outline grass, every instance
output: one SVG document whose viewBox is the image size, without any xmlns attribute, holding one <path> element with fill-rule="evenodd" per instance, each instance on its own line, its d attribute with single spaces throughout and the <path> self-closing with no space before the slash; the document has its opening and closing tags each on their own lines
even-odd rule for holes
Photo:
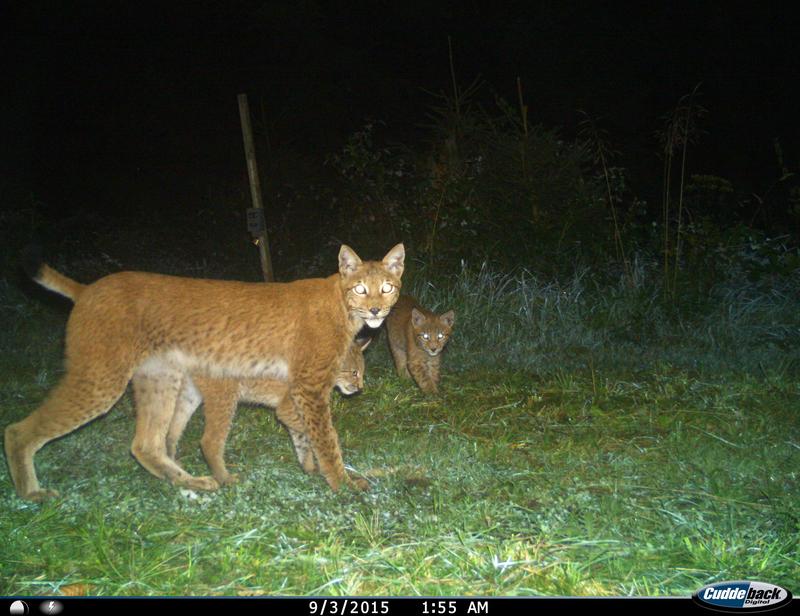
<svg viewBox="0 0 800 616">
<path fill-rule="evenodd" d="M 5 466 L 0 473 L 0 594 L 185 595 L 688 595 L 710 581 L 756 578 L 790 588 L 800 577 L 800 455 L 797 280 L 784 280 L 765 290 L 743 280 L 716 286 L 705 304 L 674 315 L 655 300 L 661 288 L 644 270 L 634 271 L 637 287 L 600 280 L 586 272 L 562 284 L 544 283 L 529 274 L 504 275 L 466 269 L 448 284 L 421 284 L 422 275 L 410 278 L 408 287 L 435 309 L 456 308 L 457 330 L 444 362 L 443 395 L 429 398 L 395 376 L 383 342 L 368 349 L 366 392 L 349 400 L 334 396 L 334 412 L 346 463 L 372 480 L 371 493 L 331 492 L 321 479 L 301 473 L 288 438 L 269 410 L 242 406 L 229 441 L 227 459 L 241 483 L 207 495 L 181 491 L 143 471 L 130 455 L 134 410 L 127 394 L 109 415 L 41 449 L 36 458 L 41 484 L 60 490 L 62 497 L 39 506 L 15 498 Z M 4 425 L 27 415 L 58 378 L 65 312 L 31 301 L 6 284 L 0 291 L 0 399 Z M 206 474 L 198 446 L 202 420 L 190 422 L 179 456 L 189 472 Z"/>
</svg>

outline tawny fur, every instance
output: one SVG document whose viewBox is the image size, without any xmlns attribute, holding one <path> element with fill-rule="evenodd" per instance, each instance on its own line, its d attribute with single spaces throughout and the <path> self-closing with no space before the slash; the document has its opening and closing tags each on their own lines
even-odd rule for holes
<svg viewBox="0 0 800 616">
<path fill-rule="evenodd" d="M 167 455 L 175 461 L 178 443 L 190 418 L 203 401 L 204 407 L 205 424 L 201 444 L 201 448 L 215 480 L 221 485 L 235 482 L 239 477 L 228 472 L 224 459 L 225 445 L 238 403 L 243 401 L 276 408 L 288 391 L 288 383 L 273 379 L 230 379 L 191 375 L 191 379 L 185 379 L 179 396 L 166 439 Z M 353 395 L 364 388 L 364 364 L 363 351 L 370 342 L 371 338 L 355 340 L 351 345 L 336 376 L 335 386 L 345 395 Z M 288 428 L 298 460 L 306 472 L 312 473 L 319 469 L 310 442 L 306 435 Z"/>
<path fill-rule="evenodd" d="M 238 379 L 263 378 L 286 381 L 289 387 L 275 410 L 281 423 L 308 438 L 322 474 L 332 489 L 355 483 L 346 475 L 336 432 L 331 422 L 329 399 L 340 365 L 355 335 L 365 323 L 374 328 L 381 324 L 398 297 L 404 263 L 404 248 L 398 243 L 382 261 L 363 262 L 347 245 L 339 251 L 339 272 L 327 278 L 298 280 L 290 283 L 251 283 L 184 278 L 137 272 L 123 272 L 107 276 L 89 285 L 81 285 L 43 264 L 35 278 L 41 285 L 76 300 L 66 328 L 65 374 L 46 400 L 24 420 L 10 425 L 5 429 L 5 452 L 18 496 L 37 501 L 56 494 L 40 487 L 33 462 L 34 454 L 46 443 L 73 430 L 111 409 L 132 379 L 137 411 L 137 426 L 131 449 L 138 461 L 154 475 L 194 489 L 214 489 L 219 485 L 213 477 L 193 477 L 166 454 L 166 438 L 178 397 L 189 374 Z"/>
<path fill-rule="evenodd" d="M 437 393 L 440 376 L 441 353 L 450 337 L 454 323 L 455 315 L 453 310 L 438 315 L 420 306 L 412 296 L 402 295 L 397 302 L 386 320 L 387 337 L 398 375 L 413 379 L 424 393 Z"/>
</svg>

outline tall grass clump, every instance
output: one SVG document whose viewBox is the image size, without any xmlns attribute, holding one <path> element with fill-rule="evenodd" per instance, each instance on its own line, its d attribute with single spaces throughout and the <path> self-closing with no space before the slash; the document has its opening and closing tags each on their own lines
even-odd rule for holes
<svg viewBox="0 0 800 616">
<path fill-rule="evenodd" d="M 704 321 L 705 328 L 697 334 L 710 356 L 735 366 L 744 366 L 759 372 L 772 368 L 781 372 L 796 371 L 800 366 L 800 316 L 798 302 L 800 295 L 800 271 L 796 271 L 791 275 L 773 280 L 769 289 L 764 289 L 762 284 L 747 280 L 727 281 L 716 286 L 712 291 L 711 302 L 714 307 Z"/>
<path fill-rule="evenodd" d="M 522 268 L 509 273 L 498 271 L 485 262 L 475 267 L 463 261 L 457 274 L 442 282 L 430 280 L 424 267 L 414 274 L 405 289 L 434 309 L 455 309 L 458 327 L 449 351 L 453 363 L 463 369 L 491 366 L 534 371 L 543 374 L 590 365 L 619 370 L 644 370 L 664 362 L 694 370 L 761 371 L 768 366 L 781 366 L 783 371 L 797 369 L 800 350 L 800 275 L 785 276 L 766 293 L 756 283 L 732 277 L 713 286 L 708 296 L 685 295 L 674 301 L 663 298 L 663 275 L 656 260 L 633 259 L 630 272 L 602 273 L 583 267 L 561 280 L 546 279 Z"/>
</svg>

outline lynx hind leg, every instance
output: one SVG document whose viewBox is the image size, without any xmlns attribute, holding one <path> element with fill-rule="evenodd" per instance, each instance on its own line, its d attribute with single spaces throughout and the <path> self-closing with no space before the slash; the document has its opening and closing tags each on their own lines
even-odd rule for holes
<svg viewBox="0 0 800 616">
<path fill-rule="evenodd" d="M 216 481 L 221 485 L 234 483 L 238 480 L 238 476 L 228 472 L 224 459 L 225 447 L 239 399 L 239 381 L 231 379 L 203 380 L 201 387 L 201 392 L 205 402 L 205 424 L 204 431 L 201 441 L 201 449 Z"/>
<path fill-rule="evenodd" d="M 174 460 L 176 459 L 177 447 L 189 421 L 203 400 L 202 395 L 190 377 L 186 376 L 183 380 L 181 388 L 178 394 L 174 413 L 170 423 L 166 439 L 166 451 L 168 456 Z"/>
<path fill-rule="evenodd" d="M 189 474 L 167 455 L 166 446 L 166 439 L 175 410 L 178 396 L 181 389 L 184 376 L 182 372 L 162 367 L 154 369 L 147 371 L 140 371 L 133 376 L 134 394 L 137 412 L 136 429 L 131 449 L 132 453 L 142 466 L 156 476 L 170 480 L 173 484 L 193 489 L 214 490 L 220 486 L 213 477 L 195 477 Z"/>
<path fill-rule="evenodd" d="M 124 392 L 130 375 L 124 368 L 115 373 L 108 365 L 101 371 L 75 363 L 42 404 L 26 418 L 5 428 L 4 444 L 10 472 L 17 493 L 21 498 L 34 501 L 40 501 L 58 495 L 55 491 L 42 489 L 38 481 L 33 460 L 35 453 L 48 442 L 73 430 L 108 411 Z"/>
</svg>

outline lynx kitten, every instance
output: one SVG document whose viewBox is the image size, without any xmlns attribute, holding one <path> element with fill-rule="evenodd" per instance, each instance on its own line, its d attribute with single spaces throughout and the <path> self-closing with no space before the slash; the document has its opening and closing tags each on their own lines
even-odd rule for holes
<svg viewBox="0 0 800 616">
<path fill-rule="evenodd" d="M 428 393 L 437 393 L 440 376 L 441 353 L 450 337 L 455 317 L 453 310 L 437 315 L 421 307 L 413 297 L 403 295 L 399 299 L 386 320 L 386 326 L 390 348 L 398 374 L 403 377 L 413 378 L 422 391 Z"/>
<path fill-rule="evenodd" d="M 205 426 L 201 442 L 201 449 L 216 481 L 221 485 L 236 482 L 237 476 L 228 472 L 224 460 L 225 445 L 237 406 L 240 401 L 277 407 L 289 389 L 286 382 L 273 379 L 221 379 L 193 375 L 184 381 L 166 439 L 167 455 L 175 461 L 177 445 L 189 420 L 201 403 L 204 403 Z M 363 351 L 373 338 L 357 338 L 350 347 L 337 374 L 335 386 L 347 397 L 362 390 L 364 385 L 364 364 Z M 313 472 L 319 468 L 313 456 L 313 451 L 307 436 L 290 430 L 297 458 L 305 471 Z"/>
</svg>

